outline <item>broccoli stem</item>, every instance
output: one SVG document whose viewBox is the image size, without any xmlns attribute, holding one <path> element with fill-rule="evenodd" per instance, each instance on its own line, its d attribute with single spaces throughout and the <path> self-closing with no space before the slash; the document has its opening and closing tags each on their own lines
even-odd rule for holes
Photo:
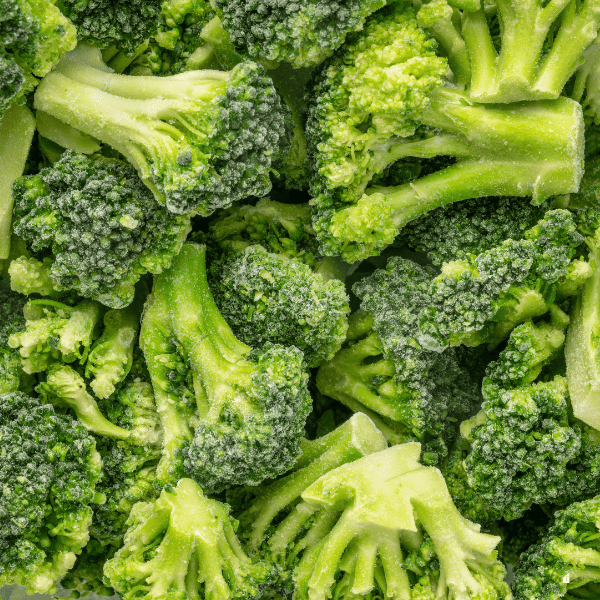
<svg viewBox="0 0 600 600">
<path fill-rule="evenodd" d="M 23 173 L 35 130 L 35 120 L 31 112 L 27 107 L 20 105 L 14 105 L 5 111 L 0 121 L 0 162 L 2 166 L 2 173 L 0 177 L 0 260 L 8 258 L 10 253 L 13 199 L 11 186 L 14 180 L 20 177 Z"/>
</svg>

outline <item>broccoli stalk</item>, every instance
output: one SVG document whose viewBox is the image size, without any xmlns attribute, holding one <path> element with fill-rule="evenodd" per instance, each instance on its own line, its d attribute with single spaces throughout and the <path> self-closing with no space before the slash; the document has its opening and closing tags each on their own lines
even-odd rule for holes
<svg viewBox="0 0 600 600">
<path fill-rule="evenodd" d="M 124 545 L 105 566 L 105 576 L 115 590 L 126 600 L 141 598 L 145 600 L 159 599 L 171 594 L 183 599 L 223 600 L 258 598 L 274 573 L 268 562 L 250 559 L 244 552 L 236 536 L 234 523 L 230 517 L 226 506 L 219 502 L 205 497 L 200 487 L 192 480 L 183 478 L 172 491 L 164 490 L 154 503 L 144 502 L 135 505 L 130 516 Z"/>
<path fill-rule="evenodd" d="M 298 455 L 305 421 L 310 408 L 306 374 L 301 352 L 293 347 L 286 348 L 268 343 L 261 349 L 254 350 L 237 340 L 217 308 L 208 286 L 205 261 L 205 247 L 186 243 L 169 270 L 155 280 L 155 287 L 146 308 L 141 330 L 140 345 L 145 355 L 165 433 L 165 453 L 159 467 L 159 477 L 171 477 L 170 470 L 178 470 L 176 455 L 182 454 L 186 473 L 200 483 L 205 490 L 219 490 L 235 484 L 256 484 L 289 468 Z"/>
<path fill-rule="evenodd" d="M 29 109 L 24 106 L 14 105 L 2 115 L 0 113 L 0 161 L 2 165 L 2 172 L 0 176 L 0 260 L 9 258 L 10 249 L 13 202 L 13 198 L 11 186 L 16 179 L 22 175 L 29 152 L 35 129 L 35 120 Z"/>
<path fill-rule="evenodd" d="M 141 76 L 137 77 L 115 74 L 101 61 L 99 51 L 83 46 L 65 56 L 37 90 L 34 102 L 36 108 L 115 148 L 130 161 L 145 182 L 172 212 L 181 213 L 194 210 L 204 215 L 249 195 L 263 195 L 271 189 L 269 174 L 272 162 L 287 143 L 286 114 L 270 81 L 255 63 L 243 63 L 228 72 L 216 71 L 191 71 L 167 77 Z"/>
</svg>

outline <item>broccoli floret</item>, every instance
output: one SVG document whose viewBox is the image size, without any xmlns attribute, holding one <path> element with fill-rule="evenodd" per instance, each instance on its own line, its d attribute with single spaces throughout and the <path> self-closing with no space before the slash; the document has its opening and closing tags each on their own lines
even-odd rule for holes
<svg viewBox="0 0 600 600">
<path fill-rule="evenodd" d="M 536 0 L 502 0 L 494 2 L 495 13 L 486 14 L 485 3 L 473 2 L 458 4 L 450 0 L 434 0 L 423 5 L 418 15 L 420 25 L 429 29 L 447 53 L 458 83 L 468 86 L 471 98 L 477 102 L 506 103 L 528 100 L 555 99 L 561 94 L 565 85 L 581 64 L 586 49 L 595 40 L 600 22 L 600 12 L 595 1 L 562 0 L 547 2 Z"/>
<path fill-rule="evenodd" d="M 114 556 L 117 548 L 111 545 L 104 546 L 92 537 L 78 556 L 74 565 L 60 583 L 61 587 L 72 591 L 71 597 L 84 597 L 92 593 L 101 596 L 115 596 L 115 591 L 111 588 L 103 582 L 104 576 L 103 570 L 105 562 Z"/>
<path fill-rule="evenodd" d="M 535 206 L 519 198 L 492 197 L 466 200 L 436 209 L 410 222 L 403 228 L 398 241 L 404 242 L 413 250 L 426 253 L 428 259 L 435 265 L 441 267 L 443 263 L 466 259 L 471 254 L 476 255 L 500 245 L 505 239 L 521 240 L 527 230 L 533 227 L 544 215 L 548 208 L 546 204 Z"/>
<path fill-rule="evenodd" d="M 314 227 L 325 255 L 338 255 L 350 262 L 377 254 L 391 243 L 405 224 L 430 210 L 456 201 L 491 196 L 532 196 L 536 205 L 553 195 L 577 192 L 583 171 L 584 145 L 584 124 L 581 106 L 568 98 L 509 105 L 476 103 L 468 93 L 445 79 L 448 68 L 447 60 L 437 55 L 437 43 L 418 25 L 410 2 L 403 0 L 381 10 L 369 19 L 363 31 L 355 35 L 333 58 L 320 68 L 313 83 L 306 130 L 315 173 L 311 184 Z M 372 177 L 404 157 L 431 158 L 436 156 L 455 157 L 456 161 L 451 165 L 402 185 L 389 187 L 371 185 Z"/>
<path fill-rule="evenodd" d="M 54 261 L 49 257 L 44 257 L 41 261 L 31 256 L 20 256 L 9 262 L 8 273 L 12 290 L 27 296 L 35 294 L 52 298 L 59 298 L 65 294 L 56 290 L 52 278 L 52 266 Z"/>
<path fill-rule="evenodd" d="M 68 416 L 57 414 L 51 406 L 42 404 L 39 400 L 17 392 L 0 397 L 0 490 L 0 584 L 14 583 L 25 586 L 29 593 L 54 593 L 58 582 L 74 564 L 76 556 L 87 543 L 92 516 L 91 504 L 104 500 L 94 489 L 101 476 L 102 464 L 93 439 L 85 429 Z"/>
<path fill-rule="evenodd" d="M 293 464 L 300 450 L 300 441 L 310 406 L 306 371 L 301 351 L 294 347 L 285 347 L 268 343 L 254 350 L 237 340 L 212 299 L 206 276 L 205 247 L 186 243 L 169 270 L 155 279 L 154 289 L 146 305 L 141 328 L 140 345 L 144 352 L 164 430 L 163 457 L 159 466 L 159 481 L 169 482 L 181 476 L 181 460 L 186 474 L 196 480 L 207 493 L 240 484 L 257 484 L 286 470 Z"/>
<path fill-rule="evenodd" d="M 251 62 L 241 63 L 230 71 L 191 71 L 167 77 L 134 77 L 112 73 L 102 62 L 98 51 L 82 46 L 67 55 L 37 89 L 34 100 L 35 107 L 114 148 L 129 160 L 146 183 L 173 213 L 182 213 L 193 210 L 205 216 L 250 195 L 262 196 L 272 189 L 269 177 L 272 162 L 287 151 L 288 142 L 287 111 L 262 68 Z"/>
<path fill-rule="evenodd" d="M 243 550 L 235 534 L 235 523 L 228 513 L 227 505 L 205 497 L 201 489 L 193 480 L 183 478 L 172 491 L 164 490 L 155 502 L 140 502 L 133 507 L 129 520 L 124 545 L 104 567 L 106 579 L 124 600 L 162 598 L 166 595 L 184 599 L 225 600 L 258 598 L 273 576 L 273 567 L 267 562 L 250 558 Z"/>
<path fill-rule="evenodd" d="M 216 304 L 235 335 L 244 343 L 254 347 L 269 342 L 286 346 L 294 345 L 302 351 L 309 367 L 318 366 L 321 361 L 330 359 L 340 348 L 347 330 L 348 299 L 343 282 L 334 279 L 327 281 L 299 261 L 267 252 L 261 245 L 254 245 L 246 248 L 243 252 L 212 263 L 210 267 L 213 294 Z"/>
<path fill-rule="evenodd" d="M 584 238 L 578 231 L 573 215 L 568 210 L 558 209 L 549 212 L 519 240 L 507 239 L 498 246 L 476 256 L 471 254 L 465 259 L 443 264 L 441 273 L 432 284 L 430 304 L 420 313 L 420 342 L 433 349 L 459 345 L 476 346 L 482 344 L 496 345 L 505 338 L 515 326 L 529 319 L 545 314 L 556 301 L 562 301 L 565 296 L 574 295 L 591 273 L 589 265 L 583 261 L 573 260 Z"/>
<path fill-rule="evenodd" d="M 161 0 L 61 0 L 60 5 L 63 12 L 75 25 L 77 29 L 77 38 L 81 41 L 102 48 L 113 46 L 132 55 L 138 46 L 156 32 L 161 9 Z"/>
<path fill-rule="evenodd" d="M 45 76 L 65 53 L 76 46 L 76 30 L 70 21 L 63 16 L 52 0 L 3 0 L 0 4 L 0 116 L 11 104 L 23 104 L 25 95 L 34 89 L 38 82 L 36 78 Z"/>
<path fill-rule="evenodd" d="M 230 34 L 232 43 L 240 53 L 247 54 L 253 58 L 277 62 L 289 62 L 296 68 L 318 65 L 343 43 L 347 35 L 351 32 L 361 30 L 368 16 L 386 4 L 386 0 L 318 0 L 307 4 L 299 3 L 286 5 L 270 0 L 250 3 L 245 0 L 215 0 L 216 9 L 222 20 L 223 28 Z"/>
<path fill-rule="evenodd" d="M 0 395 L 18 391 L 26 391 L 28 379 L 22 368 L 19 352 L 9 345 L 9 340 L 11 336 L 24 330 L 26 322 L 23 312 L 26 299 L 21 295 L 0 287 Z"/>
<path fill-rule="evenodd" d="M 4 260 L 9 258 L 11 242 L 13 201 L 12 184 L 17 178 L 23 175 L 30 149 L 36 124 L 31 112 L 26 106 L 14 105 L 4 115 L 0 112 L 0 161 L 2 165 L 2 171 L 0 175 L 0 260 Z M 0 78 L 3 69 L 0 64 Z"/>
<path fill-rule="evenodd" d="M 600 472 L 600 446 L 597 434 L 572 417 L 566 378 L 560 374 L 550 378 L 538 378 L 543 369 L 561 351 L 564 341 L 564 332 L 556 326 L 542 322 L 535 325 L 530 321 L 519 326 L 512 332 L 507 345 L 495 362 L 490 363 L 483 384 L 484 403 L 481 413 L 461 426 L 461 432 L 470 445 L 464 464 L 470 487 L 508 520 L 516 519 L 533 504 L 551 503 L 561 505 L 591 495 L 597 491 Z"/>
<path fill-rule="evenodd" d="M 178 252 L 188 232 L 189 218 L 172 214 L 156 202 L 150 191 L 142 184 L 134 170 L 127 163 L 97 155 L 89 157 L 67 150 L 57 163 L 37 174 L 18 179 L 13 185 L 15 202 L 14 213 L 14 228 L 17 235 L 29 242 L 32 251 L 51 254 L 50 278 L 56 291 L 75 290 L 85 297 L 94 298 L 113 308 L 122 308 L 133 300 L 135 283 L 145 272 L 158 273 L 168 266 L 174 254 Z M 30 272 L 21 272 L 13 275 L 13 288 L 44 293 L 29 284 Z"/>
<path fill-rule="evenodd" d="M 583 598 L 596 598 L 600 593 L 600 574 L 598 570 L 600 563 L 600 530 L 598 526 L 600 513 L 600 496 L 589 500 L 572 504 L 567 509 L 555 512 L 554 521 L 537 543 L 529 548 L 522 557 L 516 570 L 513 588 L 515 600 L 553 600 Z"/>
</svg>

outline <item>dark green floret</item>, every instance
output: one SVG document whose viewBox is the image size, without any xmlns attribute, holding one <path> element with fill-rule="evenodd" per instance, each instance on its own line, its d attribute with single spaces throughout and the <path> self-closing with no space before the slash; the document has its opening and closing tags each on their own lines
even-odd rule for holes
<svg viewBox="0 0 600 600">
<path fill-rule="evenodd" d="M 0 397 L 0 514 L 0 584 L 17 584 L 25 586 L 29 593 L 53 593 L 58 583 L 75 562 L 76 556 L 87 543 L 92 516 L 91 504 L 104 500 L 94 489 L 101 476 L 101 461 L 93 439 L 85 429 L 68 416 L 57 414 L 52 406 L 42 404 L 39 400 L 17 392 Z"/>
<path fill-rule="evenodd" d="M 146 272 L 159 273 L 170 264 L 172 258 L 179 250 L 188 232 L 188 218 L 172 214 L 156 202 L 152 194 L 143 184 L 129 164 L 97 155 L 89 157 L 68 150 L 53 167 L 42 169 L 39 174 L 22 177 L 13 184 L 15 233 L 27 241 L 32 251 L 52 259 L 50 274 L 53 286 L 58 291 L 74 290 L 86 298 L 94 298 L 113 308 L 122 308 L 133 300 L 135 282 Z M 33 274 L 23 273 L 24 283 L 15 274 L 12 285 L 26 294 Z"/>
<path fill-rule="evenodd" d="M 286 346 L 295 346 L 302 351 L 308 366 L 318 366 L 321 361 L 331 359 L 341 346 L 347 329 L 348 299 L 343 282 L 334 279 L 327 281 L 311 270 L 309 266 L 295 259 L 267 252 L 260 244 L 247 247 L 243 252 L 213 263 L 210 268 L 213 294 L 221 313 L 240 341 L 253 347 L 269 342 Z"/>
<path fill-rule="evenodd" d="M 304 361 L 299 349 L 267 343 L 253 349 L 237 340 L 215 304 L 208 286 L 205 262 L 205 247 L 186 243 L 168 271 L 155 278 L 154 289 L 147 303 L 141 328 L 140 343 L 145 355 L 164 432 L 163 456 L 159 468 L 159 482 L 168 483 L 185 474 L 198 482 L 206 492 L 222 490 L 237 484 L 257 484 L 288 470 L 300 452 L 300 442 L 310 405 Z"/>
<path fill-rule="evenodd" d="M 599 526 L 600 508 L 600 496 L 589 500 L 572 504 L 567 509 L 556 512 L 552 523 L 537 542 L 525 552 L 515 572 L 515 579 L 513 589 L 515 600 L 562 600 L 594 598 L 600 594 L 600 530 Z"/>
<path fill-rule="evenodd" d="M 244 551 L 235 534 L 236 523 L 229 515 L 227 505 L 204 496 L 201 489 L 193 480 L 183 478 L 171 491 L 164 490 L 155 502 L 139 502 L 134 506 L 127 524 L 128 528 L 123 546 L 105 566 L 105 578 L 124 600 L 162 600 L 166 598 L 185 600 L 248 600 L 260 597 L 274 575 L 273 566 L 266 561 L 250 558 Z"/>
<path fill-rule="evenodd" d="M 26 300 L 24 296 L 1 287 L 0 288 L 0 395 L 18 391 L 26 391 L 28 379 L 22 368 L 19 351 L 9 345 L 10 336 L 24 330 L 26 322 L 23 312 Z"/>
<path fill-rule="evenodd" d="M 173 213 L 192 211 L 205 215 L 248 196 L 262 196 L 271 190 L 270 173 L 273 161 L 287 152 L 289 143 L 288 112 L 263 69 L 253 62 L 242 62 L 229 71 L 198 70 L 165 77 L 121 75 L 113 73 L 101 60 L 100 52 L 86 46 L 81 46 L 65 57 L 37 90 L 34 101 L 35 107 L 64 123 L 112 147 L 126 157 L 146 183 Z"/>
</svg>

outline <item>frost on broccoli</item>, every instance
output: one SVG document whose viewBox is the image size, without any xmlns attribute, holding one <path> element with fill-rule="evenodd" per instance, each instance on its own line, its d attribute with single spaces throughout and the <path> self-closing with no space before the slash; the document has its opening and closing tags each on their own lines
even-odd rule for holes
<svg viewBox="0 0 600 600">
<path fill-rule="evenodd" d="M 13 334 L 17 334 L 25 328 L 26 321 L 23 312 L 25 297 L 0 287 L 0 395 L 18 391 L 27 391 L 29 378 L 23 370 L 19 352 L 10 346 L 9 339 Z"/>
<path fill-rule="evenodd" d="M 302 351 L 308 366 L 318 366 L 321 361 L 330 359 L 339 349 L 345 337 L 349 307 L 348 297 L 343 283 L 335 279 L 326 281 L 308 266 L 295 259 L 267 252 L 260 244 L 248 247 L 242 252 L 212 263 L 210 267 L 212 288 L 216 304 L 235 335 L 244 343 L 255 346 L 269 342 L 289 346 L 294 345 Z"/>
<path fill-rule="evenodd" d="M 591 273 L 590 265 L 575 258 L 584 237 L 579 232 L 573 215 L 567 210 L 558 209 L 547 212 L 542 220 L 526 232 L 521 240 L 506 239 L 500 245 L 479 254 L 444 264 L 441 273 L 432 284 L 430 305 L 422 311 L 419 325 L 422 342 L 432 348 L 460 345 L 475 346 L 482 344 L 496 345 L 505 338 L 515 326 L 529 319 L 544 315 L 555 302 L 561 302 L 567 296 L 575 295 Z"/>
<path fill-rule="evenodd" d="M 156 195 L 174 213 L 194 211 L 205 216 L 242 198 L 265 195 L 271 190 L 270 173 L 273 161 L 287 152 L 289 141 L 288 112 L 263 69 L 253 62 L 243 62 L 229 71 L 198 70 L 165 77 L 141 76 L 135 77 L 113 73 L 102 61 L 98 51 L 83 45 L 65 56 L 37 90 L 34 99 L 35 107 L 64 123 L 107 144 L 125 156 Z"/>
<path fill-rule="evenodd" d="M 581 105 L 568 98 L 508 105 L 478 103 L 448 79 L 448 59 L 438 55 L 437 43 L 418 24 L 410 2 L 401 1 L 383 9 L 369 19 L 363 31 L 354 35 L 334 57 L 320 68 L 314 79 L 306 129 L 315 174 L 311 183 L 313 223 L 324 254 L 339 255 L 349 262 L 378 254 L 391 243 L 405 224 L 430 210 L 456 201 L 493 196 L 531 196 L 537 205 L 552 195 L 576 192 L 583 174 L 584 124 Z M 405 184 L 385 187 L 373 184 L 373 178 L 404 157 L 432 158 L 438 156 L 453 157 L 455 162 Z"/>
<path fill-rule="evenodd" d="M 290 62 L 294 68 L 318 65 L 343 43 L 348 33 L 362 29 L 366 18 L 386 4 L 386 0 L 318 0 L 308 3 L 294 3 L 285 5 L 271 0 L 262 0 L 252 3 L 245 0 L 215 0 L 216 9 L 222 20 L 223 28 L 230 34 L 232 43 L 241 54 L 246 54 L 256 60 L 263 59 L 275 62 Z"/>
<path fill-rule="evenodd" d="M 13 184 L 15 233 L 28 242 L 32 251 L 43 257 L 39 280 L 41 285 L 48 270 L 55 291 L 74 290 L 85 297 L 94 298 L 113 308 L 122 308 L 133 301 L 135 284 L 144 272 L 158 273 L 168 266 L 174 254 L 178 252 L 189 230 L 189 218 L 174 215 L 158 204 L 130 166 L 118 160 L 96 155 L 89 157 L 68 150 L 52 167 L 43 169 L 37 174 L 21 178 Z M 29 262 L 27 271 L 21 272 L 16 265 L 12 285 L 26 293 L 44 293 L 44 287 L 31 285 L 35 265 Z"/>
<path fill-rule="evenodd" d="M 264 589 L 273 577 L 274 569 L 268 562 L 251 558 L 244 552 L 235 532 L 235 521 L 229 516 L 227 506 L 204 495 L 200 487 L 192 480 L 184 478 L 170 491 L 164 490 L 156 501 L 136 503 L 131 513 L 123 546 L 105 566 L 106 579 L 124 600 L 147 600 L 171 597 L 186 600 L 247 600 L 260 597 Z"/>
<path fill-rule="evenodd" d="M 73 50 L 76 44 L 76 30 L 70 21 L 62 15 L 60 11 L 51 0 L 1 0 L 0 5 L 0 119 L 5 110 L 13 103 L 23 103 L 27 93 L 31 92 L 38 83 L 37 79 L 46 75 L 66 52 Z"/>
<path fill-rule="evenodd" d="M 560 325 L 527 322 L 514 329 L 505 348 L 495 362 L 489 364 L 483 384 L 484 406 L 479 414 L 461 425 L 461 432 L 470 445 L 464 464 L 470 487 L 508 520 L 517 518 L 533 504 L 548 503 L 562 505 L 597 493 L 600 471 L 600 435 L 573 417 L 566 377 L 559 375 L 540 376 L 544 367 L 560 354 L 564 343 L 566 320 Z"/>
<path fill-rule="evenodd" d="M 516 570 L 513 588 L 515 600 L 555 600 L 575 598 L 596 598 L 600 593 L 600 530 L 599 526 L 600 510 L 600 496 L 586 501 L 574 503 L 566 509 L 555 513 L 553 522 L 541 536 L 539 540 L 524 553 Z"/>
<path fill-rule="evenodd" d="M 56 413 L 52 407 L 24 394 L 17 392 L 0 396 L 0 453 L 3 457 L 0 467 L 0 584 L 24 585 L 29 593 L 53 593 L 58 583 L 75 562 L 76 556 L 87 543 L 92 516 L 91 504 L 103 501 L 103 497 L 94 490 L 101 476 L 102 464 L 93 439 L 85 429 L 68 416 Z"/>
<path fill-rule="evenodd" d="M 208 287 L 204 247 L 186 243 L 170 269 L 155 279 L 154 289 L 145 308 L 140 337 L 140 345 L 145 355 L 164 432 L 163 452 L 158 477 L 164 483 L 175 481 L 185 473 L 197 481 L 207 493 L 240 484 L 255 484 L 286 471 L 294 462 L 300 451 L 300 442 L 310 405 L 305 367 L 301 351 L 294 347 L 285 347 L 268 343 L 253 349 L 238 341 L 218 310 Z"/>
</svg>

